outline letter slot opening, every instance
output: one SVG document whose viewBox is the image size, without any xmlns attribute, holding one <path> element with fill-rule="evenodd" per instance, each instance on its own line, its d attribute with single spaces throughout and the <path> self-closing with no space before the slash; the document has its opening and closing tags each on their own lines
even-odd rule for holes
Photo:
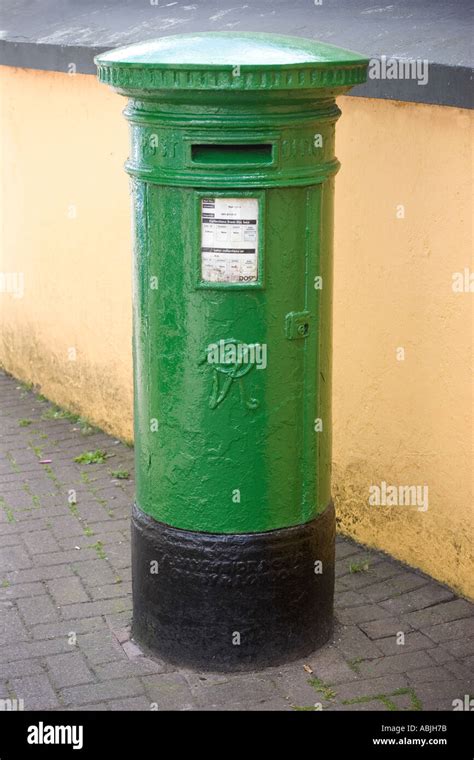
<svg viewBox="0 0 474 760">
<path fill-rule="evenodd" d="M 191 158 L 193 163 L 207 165 L 240 165 L 238 166 L 269 164 L 273 163 L 273 146 L 270 142 L 265 144 L 193 144 L 191 147 Z"/>
</svg>

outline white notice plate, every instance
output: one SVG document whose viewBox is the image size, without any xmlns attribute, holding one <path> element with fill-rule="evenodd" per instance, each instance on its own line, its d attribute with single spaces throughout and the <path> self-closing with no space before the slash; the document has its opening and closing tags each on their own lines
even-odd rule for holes
<svg viewBox="0 0 474 760">
<path fill-rule="evenodd" d="M 258 281 L 258 200 L 254 198 L 202 198 L 201 205 L 201 277 L 203 282 L 237 283 L 248 283 Z"/>
</svg>

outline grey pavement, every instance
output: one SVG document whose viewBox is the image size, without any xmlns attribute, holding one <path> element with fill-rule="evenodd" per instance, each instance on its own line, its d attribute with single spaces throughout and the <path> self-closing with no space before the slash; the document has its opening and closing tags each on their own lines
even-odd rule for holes
<svg viewBox="0 0 474 760">
<path fill-rule="evenodd" d="M 129 519 L 134 490 L 132 449 L 62 410 L 0 371 L 0 709 L 14 699 L 22 709 L 75 710 L 452 710 L 455 699 L 468 704 L 473 691 L 474 649 L 474 605 L 422 573 L 343 537 L 337 538 L 336 625 L 332 641 L 313 655 L 285 666 L 244 674 L 211 674 L 182 669 L 144 655 L 130 638 L 131 590 Z M 73 461 L 88 452 L 94 453 L 95 463 Z"/>
</svg>

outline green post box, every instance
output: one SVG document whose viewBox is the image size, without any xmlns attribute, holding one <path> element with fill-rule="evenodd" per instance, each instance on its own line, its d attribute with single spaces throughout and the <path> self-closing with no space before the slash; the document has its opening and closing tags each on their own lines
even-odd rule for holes
<svg viewBox="0 0 474 760">
<path fill-rule="evenodd" d="M 339 111 L 334 98 L 365 79 L 368 60 L 355 53 L 305 39 L 253 33 L 205 33 L 167 37 L 111 51 L 96 57 L 99 79 L 129 99 L 125 112 L 131 128 L 131 152 L 125 168 L 132 177 L 134 225 L 134 346 L 136 497 L 132 521 L 133 583 L 133 634 L 138 642 L 172 662 L 216 670 L 244 669 L 271 665 L 305 655 L 324 643 L 331 634 L 334 578 L 334 511 L 331 500 L 331 329 L 333 178 L 339 167 L 334 151 L 334 130 Z"/>
</svg>

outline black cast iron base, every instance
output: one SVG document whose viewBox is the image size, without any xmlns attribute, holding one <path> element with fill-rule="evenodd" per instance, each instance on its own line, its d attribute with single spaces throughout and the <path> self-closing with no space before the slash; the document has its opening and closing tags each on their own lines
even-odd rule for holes
<svg viewBox="0 0 474 760">
<path fill-rule="evenodd" d="M 223 535 L 180 530 L 158 522 L 134 506 L 132 520 L 133 613 L 133 636 L 144 648 L 173 663 L 198 669 L 219 671 L 246 670 L 281 664 L 307 655 L 326 642 L 332 631 L 335 529 L 334 507 L 331 503 L 318 518 L 301 526 L 261 533 Z"/>
</svg>

